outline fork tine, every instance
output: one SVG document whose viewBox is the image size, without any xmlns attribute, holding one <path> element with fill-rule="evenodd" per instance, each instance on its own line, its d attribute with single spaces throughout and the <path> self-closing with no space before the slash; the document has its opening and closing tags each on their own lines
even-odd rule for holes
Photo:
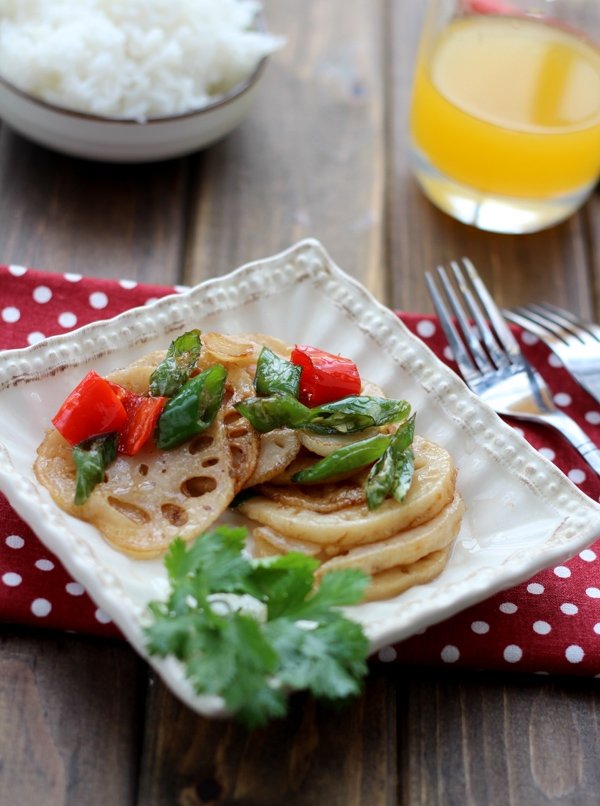
<svg viewBox="0 0 600 806">
<path fill-rule="evenodd" d="M 515 316 L 508 316 L 515 322 L 532 331 L 541 338 L 556 343 L 568 344 L 569 340 L 576 339 L 581 345 L 583 343 L 579 336 L 564 328 L 548 318 L 544 313 L 539 313 L 534 305 L 527 305 L 514 309 Z"/>
<path fill-rule="evenodd" d="M 591 323 L 580 320 L 569 312 L 548 303 L 527 305 L 527 308 L 531 314 L 542 320 L 546 327 L 552 330 L 559 337 L 564 338 L 563 333 L 566 332 L 567 336 L 578 338 L 582 343 L 590 343 L 594 341 L 600 341 L 600 327 Z"/>
<path fill-rule="evenodd" d="M 480 292 L 474 286 L 473 293 L 459 265 L 455 260 L 450 262 L 451 267 L 457 283 L 484 342 L 491 358 L 498 368 L 509 366 L 510 360 L 505 350 L 490 327 L 482 310 L 483 302 L 480 297 Z M 471 271 L 475 271 L 473 265 L 469 264 Z M 469 269 L 465 266 L 470 277 Z"/>
<path fill-rule="evenodd" d="M 546 341 L 553 346 L 561 343 L 565 344 L 564 340 L 559 338 L 553 331 L 548 329 L 545 325 L 532 317 L 527 307 L 518 307 L 514 309 L 503 309 L 503 314 L 505 318 L 524 329 L 532 332 L 539 338 Z"/>
<path fill-rule="evenodd" d="M 478 295 L 498 338 L 503 345 L 513 361 L 519 361 L 521 357 L 521 351 L 517 342 L 498 307 L 495 303 L 472 262 L 467 258 L 463 256 L 462 261 L 466 269 L 472 284 Z"/>
<path fill-rule="evenodd" d="M 437 266 L 437 273 L 442 284 L 443 288 L 475 364 L 481 373 L 491 372 L 494 368 L 490 362 L 482 344 L 480 331 L 472 326 L 469 320 L 468 315 L 458 294 L 457 294 L 447 273 L 443 266 Z M 458 287 L 462 295 L 462 290 L 459 283 Z"/>
<path fill-rule="evenodd" d="M 478 376 L 479 372 L 466 348 L 464 343 L 455 326 L 446 303 L 431 272 L 425 271 L 425 277 L 426 283 L 437 315 L 447 340 L 460 371 L 467 383 Z"/>
</svg>

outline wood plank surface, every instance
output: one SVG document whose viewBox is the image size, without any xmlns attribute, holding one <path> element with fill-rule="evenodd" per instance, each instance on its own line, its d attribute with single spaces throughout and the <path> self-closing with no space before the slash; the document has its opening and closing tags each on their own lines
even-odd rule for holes
<svg viewBox="0 0 600 806">
<path fill-rule="evenodd" d="M 436 210 L 420 193 L 410 174 L 407 134 L 412 74 L 424 4 L 402 0 L 269 0 L 265 4 L 270 29 L 287 37 L 287 45 L 270 60 L 257 103 L 246 121 L 229 138 L 200 154 L 147 166 L 100 165 L 53 154 L 0 127 L 0 261 L 102 277 L 127 277 L 155 283 L 194 282 L 226 272 L 242 262 L 273 253 L 308 235 L 320 238 L 338 263 L 384 301 L 399 309 L 431 311 L 422 272 L 438 263 L 467 253 L 475 261 L 500 302 L 506 306 L 543 298 L 600 318 L 600 199 L 598 191 L 582 213 L 548 232 L 527 236 L 494 236 L 457 223 Z M 600 787 L 600 732 L 597 682 L 414 669 L 374 664 L 362 697 L 335 712 L 305 696 L 293 697 L 289 717 L 251 735 L 229 721 L 207 721 L 180 704 L 125 643 L 2 626 L 0 640 L 0 804 L 187 806 L 295 806 L 490 805 L 597 804 Z"/>
<path fill-rule="evenodd" d="M 179 282 L 186 192 L 187 161 L 183 159 L 162 162 L 152 166 L 93 163 L 58 154 L 28 142 L 0 124 L 0 230 L 1 260 L 51 271 L 80 273 L 88 276 L 126 278 L 153 283 Z"/>
<path fill-rule="evenodd" d="M 380 670 L 373 673 L 362 697 L 340 708 L 332 709 L 301 694 L 293 698 L 289 716 L 251 734 L 230 721 L 210 721 L 195 716 L 159 684 L 153 687 L 149 711 L 155 723 L 147 728 L 138 804 L 146 806 L 173 803 L 197 804 L 201 803 L 305 806 L 309 804 L 326 803 L 334 806 L 391 805 L 396 803 L 395 700 L 395 681 Z"/>
<path fill-rule="evenodd" d="M 298 0 L 269 0 L 265 6 L 270 29 L 286 38 L 287 44 L 269 63 L 256 107 L 238 131 L 197 160 L 185 271 L 186 281 L 195 282 L 224 272 L 248 260 L 273 254 L 307 236 L 319 238 L 330 251 L 332 258 L 383 300 L 384 294 L 382 255 L 384 188 L 384 78 L 381 45 L 385 3 L 368 0 L 331 0 L 325 4 Z"/>
<path fill-rule="evenodd" d="M 122 641 L 97 641 L 43 631 L 21 631 L 3 626 L 0 642 L 0 803 L 7 806 L 15 804 L 44 804 L 48 806 L 69 806 L 73 804 L 126 806 L 133 803 L 137 786 L 140 745 L 139 729 L 143 691 L 143 664 Z"/>
<path fill-rule="evenodd" d="M 598 758 L 600 735 L 598 686 L 595 681 L 542 679 L 532 676 L 439 672 L 430 670 L 408 680 L 400 719 L 399 740 L 402 746 L 399 777 L 402 793 L 398 803 L 430 806 L 497 804 L 512 806 L 544 804 L 568 804 L 586 806 L 596 804 L 600 773 Z"/>
</svg>

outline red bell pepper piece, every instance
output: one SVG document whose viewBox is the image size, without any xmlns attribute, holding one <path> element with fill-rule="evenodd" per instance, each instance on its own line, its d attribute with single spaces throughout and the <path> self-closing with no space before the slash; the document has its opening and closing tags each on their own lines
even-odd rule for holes
<svg viewBox="0 0 600 806">
<path fill-rule="evenodd" d="M 301 367 L 299 401 L 312 407 L 334 401 L 350 395 L 358 395 L 361 390 L 361 380 L 357 367 L 350 359 L 335 355 L 311 346 L 296 345 L 291 355 L 291 362 Z"/>
<path fill-rule="evenodd" d="M 132 456 L 138 453 L 150 439 L 156 426 L 157 422 L 168 399 L 168 397 L 139 395 L 116 384 L 111 385 L 120 398 L 127 413 L 127 421 L 124 427 L 119 431 L 117 448 L 120 453 Z"/>
<path fill-rule="evenodd" d="M 92 370 L 86 375 L 65 400 L 52 420 L 53 424 L 61 434 L 71 445 L 75 445 L 93 436 L 119 431 L 127 421 L 127 413 L 123 404 L 109 382 Z"/>
</svg>

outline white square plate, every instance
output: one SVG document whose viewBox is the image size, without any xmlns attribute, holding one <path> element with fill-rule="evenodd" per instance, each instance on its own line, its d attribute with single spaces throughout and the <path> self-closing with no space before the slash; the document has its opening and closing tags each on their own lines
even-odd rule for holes
<svg viewBox="0 0 600 806">
<path fill-rule="evenodd" d="M 119 627 L 137 651 L 151 663 L 173 691 L 197 712 L 213 717 L 223 712 L 220 699 L 196 696 L 177 662 L 147 657 L 142 631 L 147 601 L 167 595 L 167 579 L 161 560 L 138 561 L 116 552 L 101 537 L 95 528 L 63 513 L 34 479 L 33 466 L 36 449 L 61 402 L 90 367 L 104 375 L 155 349 L 166 348 L 173 337 L 192 327 L 236 333 L 263 331 L 291 342 L 308 343 L 353 358 L 363 375 L 380 384 L 389 396 L 407 398 L 417 412 L 417 432 L 449 449 L 458 468 L 458 486 L 467 506 L 464 522 L 446 569 L 434 582 L 413 588 L 396 598 L 349 608 L 348 613 L 365 627 L 372 651 L 407 637 L 576 553 L 600 535 L 600 506 L 584 495 L 561 473 L 465 388 L 464 384 L 383 305 L 334 265 L 318 241 L 306 240 L 277 256 L 253 263 L 187 291 L 29 347 L 0 354 L 0 486 L 15 509 Z"/>
</svg>

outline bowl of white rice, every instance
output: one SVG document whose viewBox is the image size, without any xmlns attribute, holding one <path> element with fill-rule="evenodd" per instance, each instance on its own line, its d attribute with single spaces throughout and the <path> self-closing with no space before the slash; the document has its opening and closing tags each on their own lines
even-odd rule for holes
<svg viewBox="0 0 600 806">
<path fill-rule="evenodd" d="M 261 22 L 260 5 L 256 0 L 0 0 L 0 118 L 13 129 L 35 142 L 73 156 L 107 161 L 138 162 L 165 159 L 189 154 L 216 142 L 237 127 L 251 108 L 268 56 L 283 44 L 281 39 L 266 32 Z"/>
</svg>

